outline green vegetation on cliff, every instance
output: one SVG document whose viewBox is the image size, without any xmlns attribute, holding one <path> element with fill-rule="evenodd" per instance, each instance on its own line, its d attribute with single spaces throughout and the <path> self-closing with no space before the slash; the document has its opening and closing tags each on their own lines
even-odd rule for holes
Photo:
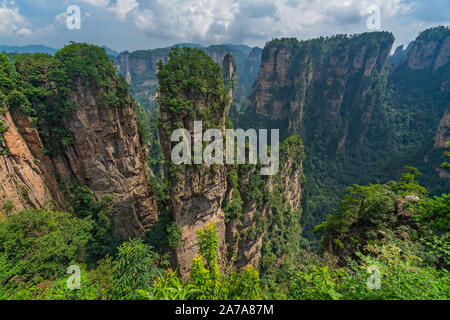
<svg viewBox="0 0 450 320">
<path fill-rule="evenodd" d="M 160 104 L 164 105 L 166 111 L 173 117 L 187 113 L 193 118 L 213 121 L 218 119 L 209 119 L 213 116 L 219 114 L 220 104 L 224 105 L 228 104 L 228 99 L 220 67 L 208 56 L 200 50 L 187 48 L 173 48 L 168 55 L 169 63 L 163 64 L 161 60 L 158 66 L 158 78 L 160 85 Z M 208 101 L 195 101 L 200 96 L 207 97 Z M 206 108 L 211 101 L 211 110 L 206 110 Z M 194 105 L 199 102 L 198 106 Z"/>
<path fill-rule="evenodd" d="M 5 97 L 11 110 L 20 110 L 27 116 L 32 118 L 47 149 L 53 152 L 74 143 L 72 135 L 63 125 L 65 116 L 76 109 L 76 103 L 78 98 L 75 93 L 81 90 L 90 90 L 99 105 L 103 107 L 121 107 L 128 102 L 128 87 L 122 75 L 117 75 L 114 66 L 102 48 L 96 46 L 80 43 L 73 43 L 58 51 L 54 56 L 39 53 L 33 54 L 24 54 L 13 56 L 13 67 L 6 56 L 1 55 L 2 63 L 0 90 L 1 96 Z"/>
</svg>

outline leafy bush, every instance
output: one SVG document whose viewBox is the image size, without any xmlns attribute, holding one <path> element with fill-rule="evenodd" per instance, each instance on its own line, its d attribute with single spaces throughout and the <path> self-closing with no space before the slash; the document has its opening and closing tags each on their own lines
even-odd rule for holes
<svg viewBox="0 0 450 320">
<path fill-rule="evenodd" d="M 9 215 L 6 220 L 0 222 L 0 278 L 0 284 L 5 284 L 13 278 L 22 281 L 44 279 L 52 279 L 65 273 L 66 268 L 73 263 L 82 260 L 82 252 L 90 238 L 90 233 L 92 229 L 92 222 L 90 218 L 82 219 L 75 218 L 71 214 L 63 212 L 55 212 L 43 210 L 31 210 Z"/>
<path fill-rule="evenodd" d="M 315 227 L 314 231 L 322 233 L 322 246 L 330 248 L 334 246 L 339 253 L 339 247 L 346 250 L 348 246 L 355 247 L 355 244 L 350 241 L 351 236 L 356 236 L 362 242 L 356 246 L 361 247 L 363 242 L 374 238 L 376 232 L 388 229 L 398 220 L 396 209 L 396 201 L 403 198 L 406 195 L 416 195 L 422 197 L 426 194 L 426 189 L 420 186 L 415 179 L 416 175 L 420 174 L 415 168 L 407 167 L 399 182 L 391 181 L 383 185 L 377 184 L 370 184 L 366 186 L 355 185 L 352 187 L 347 188 L 347 193 L 339 204 L 336 214 L 328 216 L 327 220 Z M 343 239 L 347 240 L 345 244 L 342 243 Z"/>
<path fill-rule="evenodd" d="M 118 254 L 114 264 L 115 267 L 113 280 L 115 288 L 114 297 L 117 299 L 136 299 L 142 296 L 136 290 L 148 290 L 156 279 L 163 271 L 160 266 L 166 266 L 166 261 L 161 258 L 149 245 L 144 244 L 141 239 L 133 239 L 128 242 L 122 244 L 119 248 Z"/>
<path fill-rule="evenodd" d="M 177 274 L 170 269 L 166 272 L 158 276 L 151 287 L 148 291 L 142 290 L 138 290 L 138 292 L 143 298 L 151 300 L 187 300 L 195 298 L 200 292 L 194 285 L 185 283 L 176 275 Z"/>
<path fill-rule="evenodd" d="M 25 114 L 29 116 L 35 116 L 36 114 L 35 110 L 32 108 L 31 104 L 25 95 L 21 92 L 17 90 L 13 90 L 8 96 L 8 102 L 11 108 L 19 109 L 20 110 Z"/>
<path fill-rule="evenodd" d="M 87 261 L 91 263 L 100 259 L 109 254 L 114 254 L 119 243 L 112 236 L 113 223 L 112 218 L 111 206 L 112 196 L 104 196 L 101 200 L 96 201 L 90 189 L 86 186 L 81 186 L 77 184 L 73 184 L 70 188 L 70 194 L 68 194 L 68 198 L 70 199 L 75 215 L 80 218 L 88 218 L 92 219 L 93 223 L 92 237 L 90 238 L 86 247 L 88 256 Z"/>
<path fill-rule="evenodd" d="M 415 210 L 416 212 L 415 217 L 418 222 L 427 226 L 436 231 L 446 233 L 450 233 L 450 194 L 442 194 L 440 197 L 436 196 L 433 198 L 427 199 L 420 201 Z"/>
<path fill-rule="evenodd" d="M 342 287 L 342 279 L 345 275 L 345 271 L 342 268 L 335 271 L 330 270 L 330 266 L 312 266 L 310 270 L 306 272 L 299 272 L 292 281 L 292 294 L 295 299 L 304 300 L 337 300 L 343 296 L 339 292 Z"/>
<path fill-rule="evenodd" d="M 380 246 L 375 246 L 368 248 L 371 255 L 365 255 L 359 254 L 361 261 L 359 265 L 354 264 L 351 268 L 352 277 L 347 280 L 342 290 L 343 298 L 348 299 L 375 300 L 381 299 L 388 300 L 421 300 L 425 299 L 440 300 L 440 299 L 447 300 L 450 298 L 450 274 L 444 270 L 437 270 L 432 267 L 423 265 L 421 259 L 415 256 L 411 256 L 403 253 L 400 249 L 391 245 L 387 244 Z M 367 279 L 371 276 L 367 272 L 368 266 L 376 266 L 380 273 L 380 289 L 370 290 L 367 286 Z"/>
</svg>

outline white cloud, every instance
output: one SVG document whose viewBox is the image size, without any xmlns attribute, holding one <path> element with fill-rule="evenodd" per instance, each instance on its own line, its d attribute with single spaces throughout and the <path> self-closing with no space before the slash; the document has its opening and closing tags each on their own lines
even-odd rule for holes
<svg viewBox="0 0 450 320">
<path fill-rule="evenodd" d="M 137 28 L 154 37 L 169 38 L 174 40 L 208 42 L 235 41 L 242 41 L 262 39 L 269 40 L 274 37 L 287 36 L 295 36 L 301 38 L 305 38 L 338 33 L 353 33 L 367 31 L 365 21 L 367 16 L 366 9 L 373 3 L 381 7 L 382 21 L 406 13 L 413 7 L 409 0 L 279 0 L 275 1 L 263 0 L 155 0 L 151 1 L 141 0 L 138 7 L 131 9 L 128 16 Z"/>
<path fill-rule="evenodd" d="M 110 9 L 112 10 L 122 19 L 124 19 L 128 13 L 134 9 L 139 6 L 139 5 L 136 0 L 117 0 L 115 5 Z"/>
<path fill-rule="evenodd" d="M 27 28 L 22 28 L 18 30 L 17 33 L 19 35 L 25 36 L 29 36 L 33 35 L 33 31 L 32 33 L 31 29 Z"/>
<path fill-rule="evenodd" d="M 111 0 L 82 0 L 82 1 L 90 4 L 94 6 L 103 7 L 107 7 L 109 5 L 110 1 Z"/>
<path fill-rule="evenodd" d="M 449 24 L 450 5 L 448 1 L 436 0 L 78 0 L 19 0 L 16 5 L 11 1 L 0 0 L 0 37 L 28 40 L 31 31 L 41 39 L 51 39 L 56 42 L 66 42 L 68 37 L 72 40 L 74 33 L 67 34 L 67 28 L 62 28 L 66 23 L 67 16 L 65 11 L 68 4 L 79 4 L 83 18 L 83 28 L 76 35 L 80 41 L 105 42 L 122 50 L 144 48 L 170 45 L 177 42 L 193 42 L 205 45 L 216 43 L 245 43 L 251 45 L 263 46 L 266 41 L 281 37 L 295 37 L 299 39 L 305 39 L 341 33 L 351 34 L 372 31 L 367 29 L 368 7 L 375 4 L 381 8 L 381 29 L 391 31 L 395 34 L 398 43 L 405 44 L 413 39 L 423 29 L 440 24 Z M 24 12 L 18 10 L 26 7 L 39 9 L 24 18 Z M 26 22 L 28 18 L 32 19 L 33 26 Z"/>
<path fill-rule="evenodd" d="M 0 4 L 0 35 L 7 36 L 13 35 L 28 36 L 32 34 L 32 32 L 29 28 L 29 24 L 24 17 L 20 14 L 19 10 L 15 5 L 14 1 L 2 1 Z"/>
<path fill-rule="evenodd" d="M 61 13 L 57 15 L 56 14 L 55 20 L 57 24 L 64 24 L 65 26 L 68 16 L 66 12 L 62 12 L 64 13 Z"/>
<path fill-rule="evenodd" d="M 225 36 L 230 25 L 234 19 L 238 11 L 238 5 L 232 0 L 187 0 L 183 1 L 171 0 L 158 0 L 148 3 L 145 2 L 140 4 L 139 10 L 134 10 L 130 16 L 137 28 L 141 29 L 150 35 L 163 38 L 167 37 L 179 40 L 185 39 L 190 40 L 198 39 L 219 38 Z"/>
<path fill-rule="evenodd" d="M 138 3 L 136 0 L 81 0 L 84 2 L 94 6 L 104 8 L 116 14 L 119 19 L 124 20 L 127 14 L 140 5 Z"/>
</svg>

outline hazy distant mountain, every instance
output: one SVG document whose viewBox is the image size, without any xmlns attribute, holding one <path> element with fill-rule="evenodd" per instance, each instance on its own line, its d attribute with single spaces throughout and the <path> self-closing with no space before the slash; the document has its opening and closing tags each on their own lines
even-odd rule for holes
<svg viewBox="0 0 450 320">
<path fill-rule="evenodd" d="M 249 55 L 253 48 L 246 45 L 240 45 L 230 44 L 226 44 L 226 46 L 233 48 L 233 49 L 242 51 L 244 54 Z"/>
<path fill-rule="evenodd" d="M 179 44 L 175 44 L 169 47 L 170 48 L 175 47 L 179 46 L 177 47 L 183 48 L 181 47 L 194 48 L 200 48 L 204 47 L 198 44 L 188 43 L 177 43 Z"/>
<path fill-rule="evenodd" d="M 0 45 L 0 52 L 13 53 L 36 53 L 38 52 L 43 53 L 54 54 L 59 50 L 57 49 L 42 45 L 36 45 L 16 46 L 12 46 Z"/>
<path fill-rule="evenodd" d="M 43 45 L 32 45 L 18 46 L 14 46 L 0 45 L 0 52 L 11 53 L 26 53 L 30 54 L 35 53 L 45 53 L 53 55 L 60 49 L 50 47 Z M 117 57 L 120 53 L 108 47 L 104 46 L 101 47 L 106 50 L 106 52 L 108 56 Z"/>
<path fill-rule="evenodd" d="M 117 57 L 120 53 L 106 46 L 100 46 L 104 49 L 105 49 L 107 55 L 110 56 Z"/>
</svg>

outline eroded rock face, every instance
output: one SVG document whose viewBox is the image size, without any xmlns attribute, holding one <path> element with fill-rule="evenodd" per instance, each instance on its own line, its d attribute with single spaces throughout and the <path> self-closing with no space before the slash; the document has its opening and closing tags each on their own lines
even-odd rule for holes
<svg viewBox="0 0 450 320">
<path fill-rule="evenodd" d="M 434 146 L 436 148 L 446 148 L 447 146 L 447 142 L 450 141 L 450 112 L 448 109 L 444 114 L 440 122 L 434 141 L 435 141 Z"/>
<path fill-rule="evenodd" d="M 67 115 L 64 119 L 64 125 L 73 135 L 75 143 L 68 146 L 63 153 L 54 158 L 55 165 L 59 174 L 65 183 L 70 184 L 74 182 L 88 186 L 98 198 L 108 195 L 112 195 L 114 199 L 114 219 L 115 225 L 114 236 L 123 239 L 140 236 L 158 219 L 158 210 L 148 180 L 146 169 L 146 164 L 137 129 L 137 118 L 129 99 L 124 106 L 118 107 L 99 106 L 96 98 L 89 88 L 79 88 L 72 98 L 77 106 L 76 110 Z"/>
<path fill-rule="evenodd" d="M 224 58 L 222 64 L 222 74 L 227 92 L 230 100 L 230 105 L 226 109 L 226 114 L 228 114 L 231 106 L 236 100 L 237 73 L 236 66 L 234 62 L 232 54 L 227 54 Z"/>
<path fill-rule="evenodd" d="M 420 69 L 431 68 L 433 64 L 434 59 L 437 55 L 439 48 L 439 41 L 427 41 L 419 40 L 415 42 L 415 43 L 408 61 L 408 68 L 415 70 Z"/>
<path fill-rule="evenodd" d="M 134 110 L 130 104 L 123 108 L 99 108 L 87 89 L 83 89 L 86 95 L 83 99 L 77 100 L 78 108 L 64 119 L 64 126 L 73 133 L 75 143 L 67 147 L 63 153 L 51 157 L 43 156 L 43 146 L 37 131 L 27 117 L 17 110 L 5 115 L 8 130 L 3 134 L 8 154 L 0 156 L 1 195 L 0 209 L 10 200 L 14 205 L 13 212 L 32 208 L 69 209 L 55 176 L 59 176 L 62 182 L 68 185 L 76 182 L 89 187 L 98 199 L 107 195 L 112 195 L 115 227 L 114 236 L 123 239 L 140 236 L 157 220 L 158 211 L 147 177 L 145 163 L 139 141 Z"/>
<path fill-rule="evenodd" d="M 146 72 L 156 73 L 157 69 L 157 63 L 161 60 L 165 61 L 167 57 L 168 50 L 161 50 L 161 52 L 153 51 L 138 51 L 131 53 L 127 52 L 120 54 L 117 58 L 117 67 L 122 74 L 124 74 L 128 83 L 131 83 L 134 77 L 141 75 Z"/>
<path fill-rule="evenodd" d="M 156 102 L 156 93 L 158 86 L 157 75 L 157 63 L 161 60 L 166 62 L 171 48 L 160 48 L 162 49 L 143 50 L 121 53 L 116 59 L 116 68 L 123 74 L 127 81 L 131 86 L 131 90 L 134 97 L 139 97 L 141 101 L 145 101 L 149 104 L 151 109 Z M 247 51 L 238 47 L 223 45 L 213 45 L 208 47 L 201 47 L 199 48 L 212 58 L 212 60 L 221 66 L 226 55 L 233 54 L 235 70 L 238 76 L 235 82 L 239 82 L 237 86 L 234 90 L 238 102 L 242 101 L 250 94 L 253 83 L 257 75 L 260 65 L 262 49 L 258 48 L 253 48 L 247 55 Z"/>
<path fill-rule="evenodd" d="M 197 243 L 197 230 L 202 228 L 211 223 L 215 223 L 218 229 L 219 245 L 219 263 L 223 265 L 226 251 L 225 242 L 225 215 L 222 209 L 222 204 L 226 190 L 226 171 L 224 166 L 218 166 L 217 169 L 205 167 L 199 170 L 192 168 L 186 168 L 182 174 L 184 177 L 174 182 L 171 189 L 173 214 L 177 223 L 181 228 L 182 232 L 180 245 L 176 250 L 177 265 L 179 266 L 180 273 L 184 276 L 190 272 L 191 264 L 194 257 L 198 252 Z"/>
<path fill-rule="evenodd" d="M 52 78 L 50 70 L 57 72 L 63 71 L 69 73 L 77 68 L 72 60 L 67 66 L 63 59 L 55 63 L 56 57 L 47 57 L 32 67 L 39 68 L 31 72 L 42 75 L 38 81 L 29 82 L 40 92 L 46 92 L 42 97 L 34 97 L 39 103 L 33 102 L 28 108 L 37 115 L 36 122 L 39 126 L 39 134 L 29 118 L 24 115 L 18 106 L 2 115 L 8 127 L 4 134 L 6 151 L 1 157 L 1 177 L 5 189 L 0 195 L 0 205 L 9 200 L 14 203 L 13 212 L 31 208 L 45 208 L 70 210 L 70 199 L 64 199 L 64 195 L 74 183 L 89 187 L 98 200 L 107 195 L 113 197 L 112 210 L 114 222 L 113 236 L 121 240 L 141 236 L 158 219 L 158 209 L 147 177 L 146 162 L 139 137 L 137 119 L 133 103 L 125 84 L 116 75 L 113 67 L 105 54 L 90 45 L 73 45 L 66 49 L 65 54 L 90 54 L 98 59 L 92 68 L 99 67 L 102 78 L 93 76 L 88 81 L 76 72 L 71 75 L 71 79 Z M 28 80 L 30 70 L 25 67 L 27 63 L 17 64 L 17 71 L 22 77 L 24 82 Z M 70 110 L 61 106 L 61 102 L 66 105 L 70 105 Z M 65 132 L 65 139 L 61 136 L 60 132 Z M 75 53 L 81 46 L 83 49 Z M 78 68 L 87 68 L 83 65 Z M 17 89 L 22 90 L 18 84 Z"/>
<path fill-rule="evenodd" d="M 264 55 L 261 63 L 261 67 L 257 80 L 255 100 L 256 110 L 257 113 L 274 120 L 283 119 L 289 116 L 289 110 L 286 106 L 286 101 L 287 97 L 278 97 L 273 95 L 273 88 L 286 88 L 291 86 L 294 80 L 293 78 L 287 76 L 288 72 L 291 68 L 290 66 L 293 53 L 284 48 L 274 48 L 264 49 L 269 51 Z M 276 83 L 273 79 L 277 79 Z"/>
<path fill-rule="evenodd" d="M 226 241 L 228 245 L 227 256 L 227 265 L 236 267 L 241 268 L 250 265 L 258 269 L 261 258 L 261 249 L 263 244 L 263 240 L 266 230 L 262 229 L 260 233 L 257 233 L 252 229 L 257 228 L 258 224 L 270 214 L 270 203 L 266 202 L 262 204 L 258 204 L 255 200 L 249 197 L 245 192 L 250 180 L 253 175 L 258 175 L 258 169 L 254 166 L 246 170 L 237 168 L 239 185 L 234 187 L 231 183 L 228 184 L 227 197 L 227 202 L 231 204 L 236 196 L 242 200 L 241 212 L 241 216 L 234 216 L 228 217 L 226 227 Z M 266 177 L 262 179 L 267 186 L 271 179 Z"/>
<path fill-rule="evenodd" d="M 29 209 L 45 208 L 48 209 L 61 209 L 65 205 L 63 196 L 56 180 L 49 169 L 50 163 L 50 159 L 42 154 L 43 147 L 37 131 L 27 117 L 25 117 L 20 111 L 15 110 L 12 115 L 9 111 L 3 116 L 0 115 L 0 119 L 6 126 L 6 130 L 2 135 L 4 140 L 2 154 L 0 158 L 0 211 L 4 214 Z M 14 207 L 7 206 L 8 203 Z"/>
<path fill-rule="evenodd" d="M 450 141 L 450 111 L 447 110 L 444 114 L 440 122 L 434 141 L 434 148 L 445 150 L 445 148 L 448 148 L 447 142 Z M 449 170 L 439 167 L 435 167 L 436 171 L 438 172 L 440 177 L 443 178 L 450 179 L 450 174 Z"/>
<path fill-rule="evenodd" d="M 219 255 L 219 260 L 222 265 L 226 249 L 224 244 L 225 238 L 225 216 L 221 206 L 224 199 L 227 187 L 226 177 L 227 171 L 225 165 L 216 165 L 210 166 L 202 164 L 203 165 L 195 165 L 177 166 L 176 172 L 169 175 L 170 182 L 171 186 L 170 191 L 173 216 L 176 222 L 181 229 L 181 240 L 179 245 L 176 250 L 176 263 L 182 276 L 186 276 L 190 272 L 192 260 L 198 252 L 197 243 L 197 230 L 211 223 L 215 223 L 218 229 L 219 245 L 220 250 Z M 168 116 L 164 110 L 164 105 L 161 105 L 162 117 L 165 120 L 161 128 L 179 121 L 187 125 L 185 128 L 193 133 L 192 123 L 185 118 L 180 118 L 174 119 Z M 171 149 L 170 137 L 164 131 L 164 129 L 160 129 L 161 144 L 167 161 L 171 161 L 170 155 Z"/>
<path fill-rule="evenodd" d="M 433 91 L 425 92 L 436 101 L 428 103 L 425 107 L 433 117 L 433 123 L 429 126 L 436 129 L 434 135 L 426 138 L 435 142 L 431 145 L 427 141 L 428 149 L 427 153 L 424 157 L 424 162 L 428 164 L 430 156 L 432 159 L 434 154 L 442 154 L 448 146 L 447 143 L 450 139 L 450 114 L 447 107 L 450 93 L 449 77 L 448 77 L 450 65 L 450 29 L 443 27 L 436 28 L 425 30 L 415 41 L 410 44 L 411 50 L 403 60 L 407 60 L 407 64 L 398 66 L 394 71 L 399 73 L 403 72 L 414 78 L 423 79 L 422 83 L 417 83 L 415 86 L 416 91 L 425 90 L 421 88 L 427 86 L 433 87 Z M 434 169 L 438 174 L 434 179 L 442 178 L 446 179 L 450 179 L 450 173 L 439 165 L 444 161 L 444 156 L 442 161 L 434 160 L 431 164 Z M 409 96 L 410 92 L 404 92 L 405 96 Z M 417 131 L 421 129 L 412 128 Z"/>
<path fill-rule="evenodd" d="M 249 265 L 259 269 L 263 254 L 262 249 L 264 245 L 269 247 L 274 237 L 273 230 L 286 230 L 291 222 L 288 217 L 284 222 L 274 217 L 282 212 L 295 216 L 295 220 L 300 221 L 301 215 L 301 198 L 303 190 L 302 182 L 304 154 L 302 144 L 296 144 L 290 151 L 282 148 L 280 152 L 280 170 L 276 175 L 260 177 L 266 198 L 260 204 L 245 191 L 254 175 L 259 175 L 259 170 L 255 166 L 249 170 L 239 170 L 239 188 L 241 197 L 243 201 L 242 208 L 242 215 L 240 219 L 233 218 L 227 220 L 228 264 L 235 267 L 242 268 Z M 301 230 L 299 229 L 295 239 L 285 239 L 293 242 L 293 246 L 300 243 Z M 229 185 L 227 202 L 231 202 L 233 198 L 233 187 Z M 275 255 L 279 262 L 284 252 L 279 256 Z M 290 144 L 285 141 L 282 146 Z"/>
<path fill-rule="evenodd" d="M 425 35 L 420 35 L 417 40 L 411 43 L 408 47 L 409 51 L 407 50 L 404 55 L 407 59 L 407 67 L 411 70 L 416 70 L 431 69 L 435 71 L 444 66 L 450 61 L 450 31 L 442 29 L 440 36 L 429 36 L 430 30 L 425 31 Z M 404 56 L 402 60 L 406 60 Z"/>
<path fill-rule="evenodd" d="M 202 121 L 202 127 L 200 141 L 204 132 L 209 129 L 218 129 L 225 137 L 225 123 L 227 104 L 227 93 L 222 82 L 223 91 L 218 91 L 216 87 L 206 86 L 199 90 L 193 90 L 180 84 L 177 91 L 173 92 L 173 87 L 164 83 L 164 80 L 160 79 L 160 101 L 161 119 L 159 130 L 161 145 L 165 158 L 168 163 L 168 169 L 170 188 L 171 207 L 174 219 L 181 230 L 181 241 L 175 252 L 175 260 L 180 273 L 184 278 L 190 272 L 192 260 L 198 252 L 197 243 L 197 230 L 215 222 L 218 230 L 219 244 L 219 263 L 223 266 L 226 249 L 225 242 L 225 215 L 222 209 L 222 205 L 227 189 L 227 170 L 226 165 L 215 164 L 210 166 L 202 161 L 198 164 L 173 164 L 171 157 L 172 149 L 178 142 L 171 143 L 172 132 L 177 129 L 186 129 L 194 141 L 194 121 Z M 221 79 L 220 69 L 209 57 L 203 56 L 200 62 L 202 69 L 208 68 L 203 80 L 205 84 L 214 80 L 218 75 Z M 166 98 L 175 96 L 190 105 L 189 110 L 178 106 L 178 110 L 174 112 L 174 107 L 169 105 L 172 100 Z M 193 55 L 186 63 L 190 62 L 198 55 L 198 51 L 180 51 L 179 54 Z M 180 71 L 168 69 L 167 73 Z M 197 70 L 188 66 L 187 70 Z M 184 76 L 191 77 L 191 73 Z"/>
<path fill-rule="evenodd" d="M 450 36 L 447 36 L 442 42 L 440 46 L 440 48 L 436 58 L 434 61 L 433 68 L 435 70 L 439 69 L 439 68 L 448 64 L 450 60 Z"/>
<path fill-rule="evenodd" d="M 342 152 L 349 143 L 364 143 L 366 132 L 379 100 L 372 83 L 380 81 L 393 43 L 392 35 L 374 33 L 358 37 L 374 38 L 372 42 L 357 38 L 344 38 L 340 41 L 329 40 L 299 41 L 295 39 L 275 40 L 267 45 L 262 56 L 262 62 L 251 105 L 261 117 L 287 129 L 284 135 L 301 134 L 304 138 L 306 144 L 319 141 L 337 153 Z M 319 137 L 318 127 L 328 127 L 327 134 Z M 343 120 L 345 114 L 351 114 L 351 120 Z M 310 125 L 320 120 L 320 125 Z"/>
<path fill-rule="evenodd" d="M 269 227 L 274 228 L 284 222 L 272 220 L 272 200 L 278 200 L 278 216 L 289 210 L 298 210 L 300 205 L 303 150 L 300 142 L 292 153 L 281 151 L 282 164 L 279 173 L 272 177 L 260 176 L 260 168 L 256 165 L 225 165 L 187 164 L 183 165 L 169 164 L 170 197 L 173 216 L 181 230 L 181 241 L 175 252 L 177 266 L 183 276 L 189 275 L 192 261 L 198 252 L 197 243 L 197 231 L 211 223 L 215 223 L 218 229 L 219 245 L 219 261 L 222 268 L 231 267 L 244 267 L 250 265 L 259 268 L 262 256 L 262 249 Z M 175 129 L 187 129 L 193 142 L 196 122 L 202 120 L 203 132 L 211 128 L 219 129 L 225 137 L 225 120 L 227 112 L 226 100 L 208 92 L 208 87 L 202 90 L 182 89 L 184 85 L 175 86 L 179 91 L 171 91 L 172 85 L 166 85 L 166 78 L 162 78 L 160 91 L 161 103 L 161 124 L 159 128 L 162 149 L 166 159 L 170 164 L 172 148 L 179 142 L 171 142 L 170 138 Z M 227 84 L 234 84 L 235 73 L 231 55 L 227 55 L 224 60 L 222 69 L 226 89 L 223 95 L 233 99 L 232 92 Z M 193 106 L 188 109 L 179 108 L 175 113 L 175 107 L 170 105 L 175 95 Z M 177 73 L 178 61 L 163 72 L 163 77 L 170 77 L 170 72 Z M 209 63 L 201 68 L 211 67 Z M 264 194 L 262 199 L 258 194 Z M 297 222 L 301 221 L 298 215 Z M 296 234 L 300 236 L 301 230 Z"/>
</svg>

